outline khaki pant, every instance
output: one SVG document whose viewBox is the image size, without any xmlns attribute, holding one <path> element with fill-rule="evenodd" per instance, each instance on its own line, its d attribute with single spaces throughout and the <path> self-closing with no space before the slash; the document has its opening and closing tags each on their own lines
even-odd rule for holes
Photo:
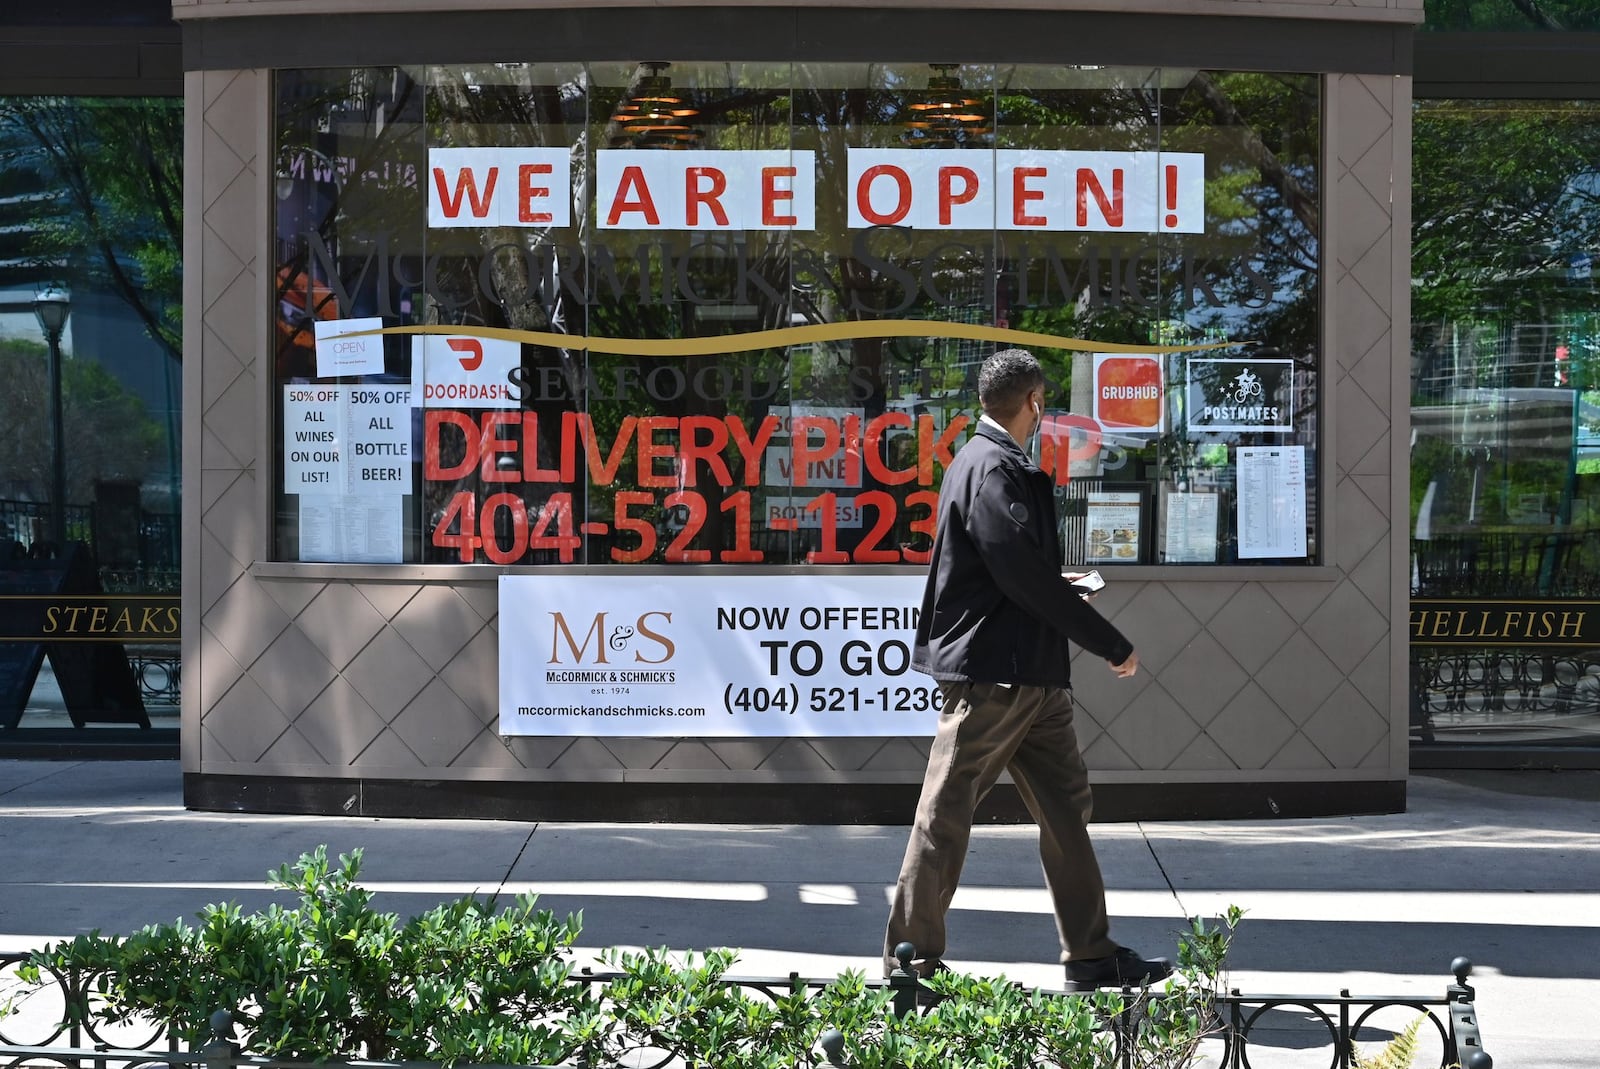
<svg viewBox="0 0 1600 1069">
<path fill-rule="evenodd" d="M 1086 827 L 1092 804 L 1087 772 L 1074 734 L 1071 693 L 1059 688 L 941 682 L 944 703 L 910 837 L 895 890 L 885 942 L 885 974 L 897 966 L 892 952 L 897 944 L 910 941 L 916 948 L 916 966 L 925 974 L 946 951 L 946 916 L 967 855 L 973 812 L 1004 770 L 1009 770 L 1023 800 L 1040 828 L 1040 851 L 1046 884 L 1052 896 L 1063 960 L 1098 958 L 1113 952 L 1101 873 Z"/>
</svg>

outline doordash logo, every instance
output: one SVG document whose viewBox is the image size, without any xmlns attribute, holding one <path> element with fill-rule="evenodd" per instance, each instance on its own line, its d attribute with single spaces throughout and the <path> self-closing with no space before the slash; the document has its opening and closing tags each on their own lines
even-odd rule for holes
<svg viewBox="0 0 1600 1069">
<path fill-rule="evenodd" d="M 420 340 L 421 394 L 424 408 L 480 408 L 507 409 L 520 407 L 520 395 L 510 384 L 510 373 L 521 364 L 521 345 L 515 341 L 456 336 L 423 335 Z"/>
<path fill-rule="evenodd" d="M 446 343 L 447 347 L 459 353 L 469 354 L 458 358 L 462 369 L 469 372 L 476 371 L 482 364 L 484 355 L 482 343 L 478 339 L 464 338 L 447 338 Z"/>
</svg>

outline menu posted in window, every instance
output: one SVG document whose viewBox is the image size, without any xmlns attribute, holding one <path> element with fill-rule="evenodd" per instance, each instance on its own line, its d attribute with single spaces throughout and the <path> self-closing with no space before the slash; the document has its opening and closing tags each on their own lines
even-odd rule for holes
<svg viewBox="0 0 1600 1069">
<path fill-rule="evenodd" d="M 1306 490 L 1305 451 L 1303 446 L 1279 446 L 1275 447 L 1241 447 L 1238 451 L 1238 484 L 1237 499 L 1238 555 L 1240 559 L 1302 557 L 1306 556 Z"/>
<path fill-rule="evenodd" d="M 1140 561 L 1142 496 L 1139 492 L 1095 492 L 1087 495 L 1087 512 L 1085 561 L 1090 562 L 1111 562 L 1134 563 Z"/>
</svg>

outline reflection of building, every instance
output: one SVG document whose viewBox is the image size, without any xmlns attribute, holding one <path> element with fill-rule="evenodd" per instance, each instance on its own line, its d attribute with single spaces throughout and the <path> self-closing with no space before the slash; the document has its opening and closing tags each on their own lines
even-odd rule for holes
<svg viewBox="0 0 1600 1069">
<path fill-rule="evenodd" d="M 1566 31 L 1534 26 L 1522 12 L 1502 11 L 1503 22 L 1448 27 L 1492 32 L 1425 33 L 1418 36 L 1413 227 L 1419 236 L 1412 332 L 1411 532 L 1413 761 L 1420 764 L 1483 763 L 1584 765 L 1596 762 L 1600 639 L 1578 629 L 1526 629 L 1521 624 L 1587 613 L 1600 588 L 1600 464 L 1596 462 L 1596 296 L 1591 265 L 1595 227 L 1593 148 L 1600 125 L 1594 90 L 1595 39 L 1590 5 L 1555 5 Z M 1481 162 L 1493 157 L 1526 160 L 1514 181 L 1503 181 Z M 1498 626 L 1467 627 L 1467 620 L 1499 621 Z M 1495 17 L 1479 8 L 1466 21 Z M 1445 605 L 1460 616 L 1437 617 Z"/>
<path fill-rule="evenodd" d="M 0 115 L 0 309 L 0 333 L 42 341 L 30 304 L 40 289 L 57 284 L 72 292 L 71 316 L 60 344 L 71 359 L 94 361 L 143 404 L 144 411 L 175 447 L 158 451 L 146 476 L 148 504 L 156 511 L 175 512 L 181 473 L 175 441 L 178 432 L 181 371 L 174 355 L 149 333 L 141 313 L 163 321 L 172 311 L 142 276 L 136 250 L 161 238 L 161 230 L 97 189 L 92 195 L 96 212 L 116 219 L 104 244 L 92 239 L 63 241 L 59 234 L 82 232 L 84 189 L 98 178 L 77 166 L 78 158 L 111 151 L 96 143 L 95 119 L 122 106 L 113 100 L 78 106 L 71 98 L 19 99 L 16 113 Z M 100 475 L 75 464 L 71 502 L 87 506 L 91 481 Z M 56 134 L 74 137 L 73 153 L 57 152 L 44 139 Z M 93 421 L 100 414 L 86 411 L 82 417 Z M 167 202 L 159 207 L 168 211 L 179 206 Z"/>
<path fill-rule="evenodd" d="M 32 553 L 46 553 L 47 484 L 60 470 L 68 489 L 64 518 L 68 537 L 88 542 L 94 555 L 93 584 L 110 593 L 162 596 L 161 608 L 177 610 L 182 365 L 154 341 L 111 277 L 120 273 L 151 295 L 135 264 L 162 221 L 129 209 L 137 198 L 118 198 L 110 185 L 144 174 L 137 151 L 92 175 L 75 165 L 72 154 L 101 152 L 97 121 L 149 105 L 175 115 L 182 86 L 179 33 L 166 0 L 64 0 L 50 5 L 10 5 L 0 18 L 0 210 L 0 334 L 37 347 L 40 366 L 23 368 L 40 389 L 28 414 L 36 431 L 20 433 L 15 415 L 0 457 L 0 531 Z M 44 753 L 33 728 L 60 728 L 79 721 L 113 675 L 140 683 L 142 703 L 155 720 L 149 730 L 119 726 L 89 729 L 68 744 L 76 752 L 177 752 L 178 646 L 168 643 L 93 642 L 82 645 L 80 657 L 50 646 L 34 693 L 27 693 L 28 663 L 41 644 L 11 641 L 1 646 L 7 680 L 0 722 L 18 721 L 18 730 L 0 733 L 0 753 Z M 45 346 L 32 302 L 50 286 L 70 294 L 70 314 L 61 343 L 67 434 L 59 469 L 49 445 L 54 432 L 44 421 Z M 7 594 L 26 589 L 28 568 L 57 569 L 50 560 L 0 566 Z M 84 193 L 104 212 L 101 228 L 85 227 Z M 156 243 L 156 256 L 177 261 L 182 251 L 175 241 Z M 12 404 L 23 387 L 20 376 L 6 382 Z M 75 572 L 63 585 L 87 584 L 84 572 Z M 138 467 L 143 485 L 125 479 Z M 117 717 L 120 725 L 142 722 L 139 718 Z M 18 124 L 23 111 L 36 130 Z"/>
<path fill-rule="evenodd" d="M 0 124 L 0 290 L 17 293 L 19 300 L 30 299 L 41 267 L 38 254 L 32 247 L 43 225 L 59 212 L 60 190 L 52 188 L 45 173 L 48 167 L 43 148 L 15 127 Z"/>
</svg>

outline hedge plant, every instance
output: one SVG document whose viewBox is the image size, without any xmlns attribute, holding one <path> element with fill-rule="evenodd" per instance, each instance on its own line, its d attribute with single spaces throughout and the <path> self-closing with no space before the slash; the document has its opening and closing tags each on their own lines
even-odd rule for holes
<svg viewBox="0 0 1600 1069">
<path fill-rule="evenodd" d="M 573 947 L 581 931 L 581 913 L 559 918 L 526 894 L 499 911 L 490 900 L 464 896 L 406 920 L 371 908 L 372 893 L 359 884 L 360 849 L 330 864 L 326 846 L 268 874 L 271 885 L 296 893 L 298 905 L 244 914 L 236 904 L 210 904 L 194 926 L 181 921 L 149 926 L 129 936 L 84 935 L 37 951 L 18 973 L 26 984 L 43 985 L 48 971 L 92 976 L 96 1020 L 114 1023 L 145 1019 L 165 1021 L 178 1040 L 194 1048 L 211 1039 L 210 1018 L 219 1008 L 231 1011 L 249 1053 L 290 1060 L 371 1059 L 534 1066 L 635 1064 L 650 1051 L 714 1069 L 808 1069 L 829 1064 L 823 1045 L 860 1069 L 1050 1066 L 1103 1069 L 1118 1065 L 1109 1021 L 1136 1022 L 1132 1061 L 1142 1069 L 1188 1066 L 1216 1022 L 1212 1012 L 1238 910 L 1212 925 L 1195 919 L 1180 940 L 1179 968 L 1159 995 L 1142 992 L 1127 1005 L 1112 991 L 1075 996 L 1042 993 L 999 979 L 943 974 L 928 982 L 942 1001 L 922 1014 L 895 1015 L 889 990 L 869 985 L 861 971 L 847 971 L 819 991 L 798 983 L 771 998 L 723 981 L 737 957 L 728 949 L 676 955 L 664 949 L 600 954 L 611 976 L 587 980 L 575 976 Z M 89 1012 L 68 1002 L 69 1018 Z"/>
</svg>

